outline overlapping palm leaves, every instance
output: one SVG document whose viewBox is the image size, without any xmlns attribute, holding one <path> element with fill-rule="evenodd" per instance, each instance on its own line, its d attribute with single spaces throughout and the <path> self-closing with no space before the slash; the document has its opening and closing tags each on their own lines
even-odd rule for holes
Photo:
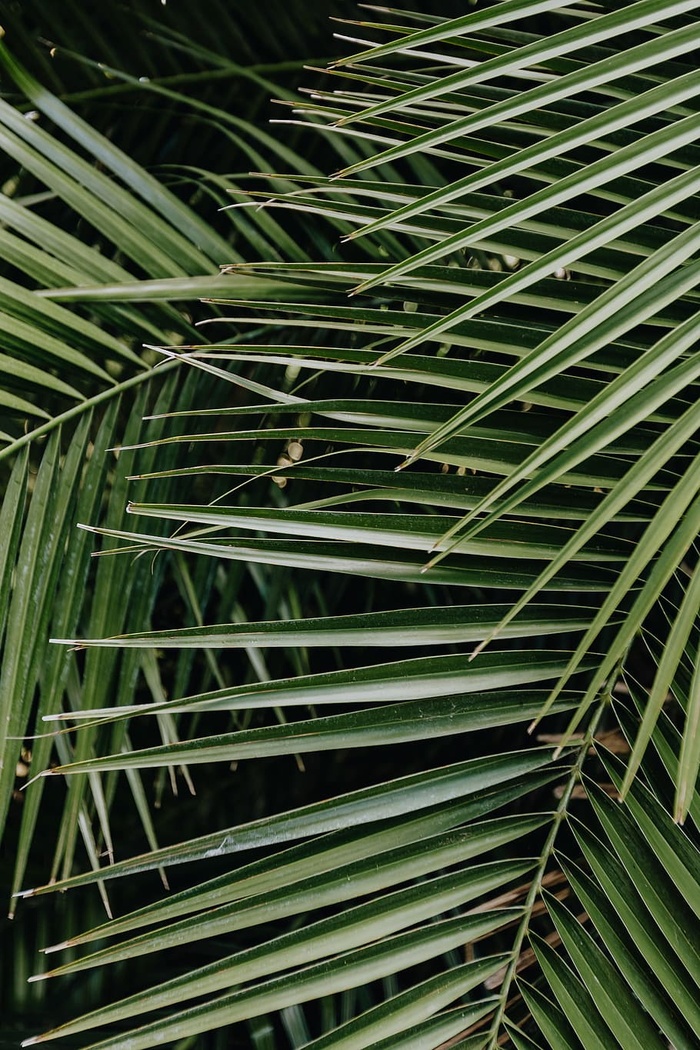
<svg viewBox="0 0 700 1050">
<path fill-rule="evenodd" d="M 32 15 L 46 22 L 39 3 L 35 11 L 8 11 L 1 51 L 4 97 L 0 103 L 2 194 L 2 223 L 0 449 L 3 491 L 0 550 L 0 830 L 5 831 L 2 885 L 14 913 L 14 893 L 40 869 L 43 877 L 70 873 L 83 845 L 92 866 L 114 851 L 112 813 L 116 781 L 74 782 L 62 807 L 37 790 L 18 792 L 31 774 L 55 761 L 94 754 L 97 738 L 86 735 L 80 744 L 46 738 L 42 717 L 65 707 L 130 702 L 141 675 L 154 696 L 163 696 L 158 669 L 150 654 L 124 658 L 115 652 L 83 665 L 64 649 L 48 646 L 51 634 L 74 633 L 91 625 L 96 634 L 141 627 L 150 620 L 155 597 L 172 576 L 159 565 L 145 582 L 138 572 L 115 565 L 89 569 L 93 540 L 75 526 L 80 520 L 124 525 L 130 455 L 110 452 L 126 440 L 138 440 L 146 412 L 217 400 L 217 386 L 202 372 L 180 381 L 176 363 L 159 361 L 143 344 L 193 339 L 193 316 L 178 304 L 219 289 L 221 260 L 270 254 L 281 259 L 292 240 L 270 216 L 217 215 L 210 206 L 206 218 L 193 206 L 197 186 L 183 194 L 176 168 L 158 178 L 114 143 L 139 124 L 128 104 L 121 108 L 116 74 L 106 83 L 103 68 L 78 104 L 88 121 L 50 91 L 18 60 Z M 10 989 L 26 970 L 32 923 L 3 931 L 3 963 L 12 977 L 3 987 L 3 1014 L 41 1000 Z M 235 160 L 243 168 L 259 160 L 258 147 L 275 141 L 247 119 L 238 118 Z M 205 101 L 176 98 L 185 126 L 206 128 L 222 161 L 229 128 L 207 126 Z M 157 844 L 150 801 L 137 772 L 128 776 L 136 822 L 152 847 Z M 178 566 L 174 577 L 195 623 L 206 573 Z M 54 87 L 65 95 L 65 66 L 34 41 L 27 55 Z M 159 132 L 169 135 L 169 160 L 176 160 L 176 101 L 159 107 Z M 228 203 L 238 183 L 221 171 L 199 172 L 215 184 L 214 204 Z M 215 77 L 220 87 L 244 80 L 244 67 L 222 57 Z M 162 89 L 158 79 L 141 84 L 132 77 L 125 90 L 143 99 Z M 196 60 L 186 73 L 201 78 L 213 54 L 203 57 L 188 36 Z M 177 725 L 169 715 L 157 721 L 163 740 L 177 740 Z M 279 155 L 300 170 L 315 170 L 288 145 Z M 107 746 L 129 749 L 129 734 L 121 728 Z M 122 54 L 133 54 L 133 18 L 122 40 Z M 192 660 L 179 661 L 179 677 L 187 682 Z M 170 92 L 178 79 L 171 63 Z M 215 681 L 218 667 L 213 657 L 209 665 Z M 159 30 L 167 36 L 165 12 Z M 294 243 L 294 259 L 305 257 Z"/>
<path fill-rule="evenodd" d="M 89 640 L 90 653 L 174 648 L 237 649 L 344 647 L 350 667 L 209 690 L 160 704 L 106 704 L 68 716 L 82 735 L 154 716 L 302 708 L 302 719 L 77 760 L 58 769 L 71 779 L 167 765 L 354 748 L 364 761 L 369 749 L 507 726 L 506 750 L 405 775 L 242 825 L 228 827 L 61 882 L 60 889 L 257 848 L 265 854 L 216 878 L 68 940 L 71 947 L 100 941 L 98 949 L 51 972 L 65 975 L 210 937 L 235 945 L 234 933 L 297 915 L 306 922 L 68 1024 L 46 1038 L 115 1025 L 96 1047 L 148 1047 L 385 981 L 377 1006 L 324 1024 L 311 1010 L 297 1046 L 441 1047 L 463 1034 L 465 1045 L 691 1047 L 698 1027 L 698 769 L 697 578 L 694 545 L 698 525 L 696 214 L 699 77 L 691 69 L 700 5 L 690 2 L 579 5 L 506 0 L 452 21 L 383 10 L 356 32 L 389 41 L 350 59 L 337 91 L 319 93 L 301 108 L 329 134 L 383 150 L 348 167 L 339 181 L 296 177 L 296 190 L 269 205 L 309 214 L 350 235 L 335 263 L 233 265 L 232 280 L 284 282 L 288 297 L 216 296 L 227 308 L 217 324 L 268 328 L 281 317 L 300 345 L 268 339 L 178 351 L 183 363 L 224 383 L 229 362 L 278 366 L 279 382 L 265 403 L 216 410 L 213 430 L 202 411 L 161 418 L 139 454 L 152 482 L 225 478 L 215 501 L 131 502 L 142 528 L 103 527 L 108 549 L 154 551 L 396 582 L 411 588 L 416 608 L 152 632 Z M 227 449 L 226 456 L 182 471 L 163 458 L 183 443 Z M 555 712 L 557 738 L 533 748 L 521 728 Z M 250 479 L 289 500 L 239 506 Z M 646 642 L 657 659 L 645 695 L 637 680 Z M 624 754 L 626 767 L 593 741 L 606 729 Z M 574 639 L 569 654 L 540 638 L 557 632 Z M 304 336 L 320 329 L 327 333 L 322 350 Z M 377 649 L 377 659 L 351 657 L 355 648 Z M 620 807 L 596 780 L 625 795 Z M 247 464 L 235 449 L 260 448 Z M 417 183 L 422 163 L 433 184 Z"/>
</svg>

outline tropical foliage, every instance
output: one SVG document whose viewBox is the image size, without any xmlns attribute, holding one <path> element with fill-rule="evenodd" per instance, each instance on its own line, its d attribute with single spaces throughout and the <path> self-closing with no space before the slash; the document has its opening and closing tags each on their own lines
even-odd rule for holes
<svg viewBox="0 0 700 1050">
<path fill-rule="evenodd" d="M 0 57 L 19 95 L 2 106 L 3 146 L 15 173 L 5 185 L 3 238 L 13 266 L 2 286 L 8 367 L 2 457 L 8 464 L 0 555 L 4 648 L 0 689 L 7 800 L 16 763 L 10 741 L 33 734 L 30 783 L 17 827 L 13 887 L 27 909 L 55 899 L 104 901 L 109 920 L 71 916 L 45 939 L 52 957 L 29 987 L 78 986 L 89 974 L 117 974 L 110 996 L 97 986 L 95 1008 L 28 1042 L 78 1037 L 77 1045 L 105 1048 L 208 1045 L 342 1047 L 694 1047 L 700 971 L 698 572 L 698 223 L 698 2 L 502 0 L 459 12 L 370 9 L 341 32 L 363 50 L 337 62 L 294 106 L 281 141 L 207 97 L 187 98 L 156 76 L 138 86 L 117 55 L 109 67 L 118 87 L 182 108 L 270 176 L 265 183 L 187 162 L 150 174 L 96 127 L 97 86 L 68 104 L 10 40 Z M 165 39 L 207 70 L 236 68 L 170 27 Z M 37 839 L 59 809 L 54 863 L 43 868 Z M 166 781 L 202 786 L 204 802 L 166 801 Z M 173 824 L 152 818 L 149 772 Z"/>
</svg>

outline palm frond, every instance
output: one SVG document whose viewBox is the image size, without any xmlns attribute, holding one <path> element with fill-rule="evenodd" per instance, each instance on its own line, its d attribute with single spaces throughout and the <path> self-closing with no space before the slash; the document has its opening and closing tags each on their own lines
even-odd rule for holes
<svg viewBox="0 0 700 1050">
<path fill-rule="evenodd" d="M 66 620 L 56 635 L 86 649 L 82 699 L 45 715 L 67 727 L 59 736 L 60 765 L 43 783 L 65 774 L 70 802 L 62 839 L 76 834 L 85 781 L 93 785 L 102 841 L 109 841 L 106 801 L 120 774 L 187 763 L 233 762 L 319 755 L 332 771 L 351 761 L 353 774 L 261 815 L 254 807 L 169 845 L 34 886 L 27 899 L 190 864 L 199 872 L 176 893 L 54 944 L 50 951 L 88 949 L 36 978 L 60 978 L 207 941 L 212 955 L 110 1004 L 27 1041 L 93 1032 L 93 1048 L 148 1048 L 286 1011 L 308 1046 L 537 1046 L 692 1046 L 698 1022 L 697 717 L 697 436 L 697 150 L 699 78 L 691 68 L 699 5 L 691 0 L 586 5 L 507 0 L 450 20 L 380 8 L 354 27 L 364 51 L 336 65 L 337 89 L 312 95 L 299 111 L 348 160 L 338 178 L 325 180 L 306 167 L 271 182 L 268 210 L 283 223 L 312 219 L 320 245 L 346 235 L 333 260 L 233 262 L 208 304 L 225 342 L 167 347 L 193 386 L 203 376 L 221 400 L 210 413 L 165 389 L 147 425 L 132 419 L 123 441 L 147 497 L 127 506 L 143 525 L 127 529 L 125 487 L 116 483 L 107 518 L 93 529 L 105 539 L 96 580 L 95 616 L 82 633 Z M 166 551 L 238 599 L 242 567 L 259 583 L 261 614 L 153 629 L 145 596 L 126 618 L 108 609 L 126 560 Z M 140 290 L 126 274 L 123 300 L 132 304 L 207 285 L 211 276 L 143 248 L 134 222 L 125 244 L 150 280 Z M 187 694 L 189 679 L 170 671 L 182 688 L 167 700 L 153 648 L 183 658 L 200 648 L 237 674 Z M 130 219 L 95 204 L 90 214 L 108 239 Z M 133 673 L 150 657 L 151 703 L 133 696 Z M 115 700 L 104 689 L 118 658 L 128 668 Z M 58 186 L 36 138 L 34 168 Z M 26 621 L 33 591 L 18 589 L 18 624 Z M 258 679 L 226 661 L 246 652 Z M 61 182 L 82 179 L 83 166 L 66 163 Z M 158 736 L 167 716 L 186 739 Z M 21 458 L 9 499 L 22 501 Z M 618 708 L 628 694 L 641 710 Z M 108 289 L 88 293 L 97 308 Z M 346 1017 L 336 1006 L 356 996 Z"/>
</svg>

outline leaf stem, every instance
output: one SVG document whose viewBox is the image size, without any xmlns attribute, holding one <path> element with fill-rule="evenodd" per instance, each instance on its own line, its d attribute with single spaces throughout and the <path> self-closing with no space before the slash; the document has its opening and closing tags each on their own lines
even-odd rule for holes
<svg viewBox="0 0 700 1050">
<path fill-rule="evenodd" d="M 144 382 L 150 381 L 156 375 L 160 376 L 178 365 L 180 359 L 173 359 L 141 372 L 120 383 L 116 384 L 85 400 L 21 436 L 5 447 L 0 450 L 0 461 L 16 453 L 19 449 L 37 439 L 46 435 L 64 423 L 79 417 L 92 408 L 119 395 L 125 391 Z"/>
<path fill-rule="evenodd" d="M 499 1003 L 494 1015 L 489 1034 L 488 1049 L 496 1048 L 498 1044 L 498 1035 L 503 1022 L 512 984 L 516 974 L 524 940 L 529 930 L 531 914 L 540 893 L 549 860 L 553 852 L 558 831 L 561 823 L 568 816 L 568 806 L 575 786 L 580 777 L 585 759 L 592 744 L 603 713 L 611 701 L 612 677 L 598 707 L 591 719 L 588 728 L 581 741 L 579 751 L 554 814 L 553 820 L 524 904 L 524 912 L 514 940 L 511 959 L 507 966 L 501 988 Z"/>
</svg>

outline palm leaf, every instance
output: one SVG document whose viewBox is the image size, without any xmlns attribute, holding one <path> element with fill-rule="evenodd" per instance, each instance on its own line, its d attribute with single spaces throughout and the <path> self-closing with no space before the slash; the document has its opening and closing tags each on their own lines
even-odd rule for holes
<svg viewBox="0 0 700 1050">
<path fill-rule="evenodd" d="M 437 1046 L 446 1039 L 524 1046 L 690 1046 L 696 1029 L 698 853 L 693 828 L 675 824 L 697 809 L 697 675 L 688 673 L 696 647 L 697 442 L 695 433 L 697 301 L 697 76 L 689 65 L 699 6 L 691 0 L 588 6 L 506 0 L 451 20 L 380 9 L 353 31 L 379 39 L 336 70 L 338 89 L 315 96 L 299 110 L 346 159 L 341 178 L 326 181 L 304 165 L 269 184 L 276 223 L 313 222 L 317 244 L 348 234 L 333 260 L 234 262 L 208 307 L 231 306 L 211 319 L 228 342 L 167 347 L 168 361 L 180 360 L 191 388 L 163 392 L 147 428 L 132 420 L 123 440 L 143 490 L 127 507 L 141 522 L 128 530 L 124 485 L 116 482 L 107 520 L 85 523 L 104 538 L 92 621 L 61 625 L 56 635 L 87 650 L 82 692 L 69 711 L 44 710 L 50 724 L 66 722 L 57 747 L 68 786 L 66 858 L 90 782 L 103 842 L 109 841 L 109 801 L 122 771 L 320 753 L 331 772 L 349 755 L 364 772 L 361 787 L 340 781 L 305 800 L 181 835 L 179 841 L 73 875 L 68 864 L 23 895 L 40 897 L 187 863 L 197 871 L 183 890 L 54 944 L 52 951 L 94 946 L 37 977 L 59 977 L 207 940 L 213 957 L 114 1002 L 28 1041 L 92 1031 L 92 1047 L 145 1047 L 185 1040 L 286 1009 L 310 1046 Z M 243 571 L 256 581 L 264 612 L 249 623 L 240 615 L 154 630 L 149 619 L 154 592 L 136 602 L 129 618 L 108 608 L 132 556 L 158 552 L 205 564 L 200 576 L 237 600 Z M 125 213 L 94 200 L 90 217 L 108 240 L 117 235 L 151 280 L 141 287 L 124 273 L 122 302 L 151 302 L 208 287 L 211 276 L 142 242 L 139 200 Z M 104 181 L 78 161 L 49 166 L 43 137 L 28 132 L 11 148 L 72 202 L 78 184 L 97 189 Z M 181 687 L 168 701 L 152 647 L 184 659 L 201 647 L 217 660 L 216 688 L 167 672 Z M 641 714 L 619 713 L 610 700 L 635 682 L 645 639 L 658 658 Z M 134 674 L 146 649 L 152 702 L 134 696 Z M 204 379 L 220 398 L 212 412 L 188 402 Z M 548 714 L 540 746 L 532 746 L 521 723 Z M 627 771 L 595 742 L 604 735 L 629 755 Z M 126 668 L 116 701 L 104 691 L 118 659 Z M 17 593 L 19 624 L 27 620 L 35 589 Z M 323 1011 L 353 993 L 352 1017 Z M 114 165 L 125 161 L 95 139 L 93 154 Z M 84 302 L 110 302 L 106 279 Z M 373 755 L 392 756 L 388 773 L 369 767 Z M 426 646 L 426 655 L 395 654 L 399 644 Z M 55 302 L 78 297 L 64 280 Z M 80 138 L 89 125 L 71 122 L 68 133 Z M 160 230 L 163 208 L 144 229 Z M 47 456 L 46 489 L 56 468 Z"/>
<path fill-rule="evenodd" d="M 3 864 L 3 885 L 14 894 L 40 862 L 48 873 L 70 872 L 79 857 L 81 839 L 91 868 L 99 868 L 103 852 L 113 853 L 116 834 L 113 809 L 124 805 L 115 776 L 76 782 L 63 803 L 41 789 L 19 794 L 27 773 L 76 756 L 72 740 L 44 735 L 42 719 L 67 707 L 131 700 L 144 679 L 160 698 L 149 655 L 96 659 L 86 668 L 69 652 L 47 645 L 51 634 L 76 634 L 92 622 L 96 634 L 141 625 L 150 620 L 157 593 L 170 584 L 169 572 L 156 572 L 145 589 L 133 574 L 90 568 L 93 540 L 75 522 L 99 520 L 105 508 L 114 525 L 122 524 L 129 456 L 110 453 L 124 438 L 125 421 L 131 419 L 132 440 L 138 440 L 146 410 L 162 411 L 182 396 L 182 407 L 210 394 L 208 376 L 195 372 L 182 384 L 171 361 L 152 371 L 152 355 L 142 343 L 194 337 L 191 314 L 170 305 L 218 290 L 218 262 L 231 258 L 231 235 L 239 230 L 260 247 L 283 226 L 230 212 L 223 222 L 201 214 L 157 172 L 157 177 L 114 144 L 112 114 L 90 108 L 90 92 L 77 103 L 94 118 L 84 119 L 64 101 L 67 86 L 42 59 L 42 45 L 27 44 L 22 17 L 8 10 L 0 56 L 7 88 L 2 107 L 2 232 L 4 271 L 0 283 L 0 309 L 3 319 L 0 461 L 2 465 L 0 576 L 2 662 L 0 666 L 1 827 L 10 846 Z M 22 985 L 28 951 L 38 932 L 22 918 L 3 932 L 9 965 L 17 974 L 8 1014 L 52 1001 L 42 994 L 28 996 Z M 134 769 L 127 775 L 138 832 L 155 849 L 158 836 L 141 775 Z M 128 752 L 132 742 L 122 726 L 99 739 L 99 746 Z M 177 723 L 167 714 L 157 721 L 163 740 L 178 740 Z M 309 167 L 290 147 L 282 152 L 285 165 Z M 85 757 L 93 755 L 96 743 L 86 736 L 77 749 Z M 238 132 L 260 139 L 252 124 L 240 118 Z M 155 292 L 143 278 L 150 273 L 163 275 Z M 221 194 L 237 185 L 220 177 Z M 188 682 L 187 661 L 180 661 L 182 682 Z M 131 54 L 126 34 L 122 54 Z"/>
</svg>

